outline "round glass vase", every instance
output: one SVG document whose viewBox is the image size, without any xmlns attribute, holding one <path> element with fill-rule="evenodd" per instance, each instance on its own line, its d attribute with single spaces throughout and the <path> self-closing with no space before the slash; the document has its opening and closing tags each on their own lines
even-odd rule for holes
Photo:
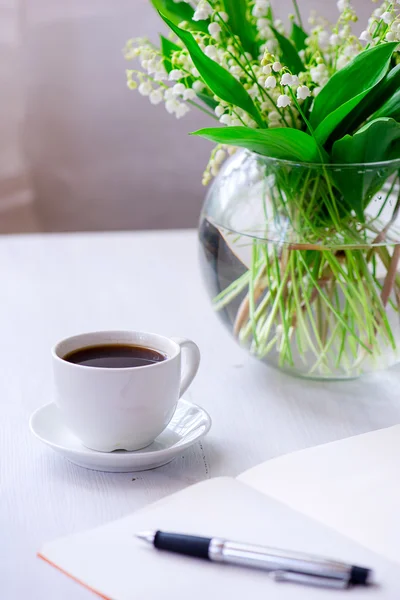
<svg viewBox="0 0 400 600">
<path fill-rule="evenodd" d="M 374 164 L 324 165 L 297 163 L 263 157 L 247 151 L 238 151 L 227 162 L 211 186 L 203 209 L 200 226 L 201 265 L 205 281 L 214 309 L 239 343 L 257 358 L 291 374 L 310 378 L 341 379 L 352 378 L 393 365 L 400 359 L 400 231 L 398 219 L 400 204 L 400 160 Z"/>
</svg>

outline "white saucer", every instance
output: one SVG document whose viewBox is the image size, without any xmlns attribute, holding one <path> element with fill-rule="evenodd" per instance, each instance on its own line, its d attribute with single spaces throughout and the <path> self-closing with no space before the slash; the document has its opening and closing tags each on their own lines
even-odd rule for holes
<svg viewBox="0 0 400 600">
<path fill-rule="evenodd" d="M 178 402 L 177 410 L 165 431 L 149 446 L 144 449 L 135 452 L 117 451 L 110 453 L 103 453 L 88 449 L 75 437 L 63 423 L 60 411 L 54 403 L 47 404 L 34 412 L 30 419 L 30 429 L 36 437 L 76 465 L 93 470 L 111 472 L 132 472 L 152 469 L 169 463 L 184 450 L 198 441 L 207 434 L 211 426 L 211 418 L 204 409 L 183 399 Z"/>
</svg>

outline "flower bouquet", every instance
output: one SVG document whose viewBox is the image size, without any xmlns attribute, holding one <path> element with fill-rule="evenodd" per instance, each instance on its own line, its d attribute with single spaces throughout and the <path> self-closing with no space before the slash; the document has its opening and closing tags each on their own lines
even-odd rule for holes
<svg viewBox="0 0 400 600">
<path fill-rule="evenodd" d="M 338 22 L 332 25 L 313 13 L 305 25 L 297 0 L 287 25 L 275 17 L 270 0 L 150 0 L 171 32 L 168 36 L 161 35 L 159 46 L 144 38 L 127 42 L 126 59 L 139 59 L 140 69 L 127 70 L 128 86 L 149 98 L 151 104 L 165 103 L 166 110 L 180 119 L 194 107 L 206 113 L 218 125 L 193 133 L 216 143 L 204 174 L 204 185 L 213 181 L 203 213 L 201 230 L 206 276 L 216 309 L 222 313 L 236 338 L 256 356 L 292 373 L 314 377 L 345 378 L 397 362 L 400 339 L 400 277 L 398 270 L 400 255 L 400 232 L 396 223 L 400 206 L 400 14 L 400 3 L 386 0 L 374 9 L 360 36 L 353 34 L 357 16 L 349 0 L 338 0 Z"/>
</svg>

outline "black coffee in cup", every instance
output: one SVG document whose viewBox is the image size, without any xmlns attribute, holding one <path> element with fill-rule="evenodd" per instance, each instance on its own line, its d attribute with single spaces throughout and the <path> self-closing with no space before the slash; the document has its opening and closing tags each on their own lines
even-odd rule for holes
<svg viewBox="0 0 400 600">
<path fill-rule="evenodd" d="M 167 356 L 154 349 L 148 347 L 126 344 L 104 344 L 81 348 L 73 351 L 63 357 L 65 361 L 75 364 L 89 367 L 106 368 L 127 368 L 149 366 L 166 360 Z"/>
</svg>

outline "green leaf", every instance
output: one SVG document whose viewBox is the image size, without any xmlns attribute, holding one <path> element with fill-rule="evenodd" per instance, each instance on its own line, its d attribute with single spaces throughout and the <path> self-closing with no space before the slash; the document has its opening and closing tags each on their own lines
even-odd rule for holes
<svg viewBox="0 0 400 600">
<path fill-rule="evenodd" d="M 392 118 L 400 122 L 400 87 L 380 108 L 380 109 L 375 112 L 372 118 L 375 119 L 385 117 Z"/>
<path fill-rule="evenodd" d="M 400 123 L 390 118 L 379 118 L 368 123 L 363 127 L 353 136 L 347 135 L 333 144 L 332 153 L 334 163 L 369 163 L 380 162 L 400 158 Z"/>
<path fill-rule="evenodd" d="M 163 63 L 165 68 L 168 74 L 172 69 L 171 58 L 173 53 L 182 49 L 178 45 L 164 37 L 163 35 L 160 35 L 161 45 L 161 49 L 164 59 Z"/>
<path fill-rule="evenodd" d="M 325 143 L 334 130 L 342 121 L 385 76 L 390 65 L 391 58 L 398 44 L 398 42 L 382 44 L 364 51 L 354 58 L 350 63 L 334 74 L 316 98 L 310 118 L 311 126 L 316 128 L 315 135 L 320 143 Z"/>
<path fill-rule="evenodd" d="M 166 17 L 161 14 L 162 18 L 171 29 L 182 41 L 188 50 L 194 64 L 207 86 L 211 89 L 213 93 L 224 101 L 239 107 L 246 111 L 257 123 L 261 127 L 266 127 L 261 116 L 249 95 L 240 82 L 235 79 L 232 75 L 217 63 L 205 55 L 198 46 L 192 34 L 179 28 Z"/>
<path fill-rule="evenodd" d="M 331 135 L 329 140 L 328 145 L 341 138 L 347 133 L 351 133 L 356 130 L 369 119 L 372 120 L 379 117 L 397 117 L 392 112 L 395 108 L 396 101 L 392 102 L 392 98 L 397 92 L 400 86 L 400 64 L 390 70 L 380 83 L 374 87 L 352 111 L 344 118 Z M 383 108 L 387 105 L 387 108 Z"/>
<path fill-rule="evenodd" d="M 358 218 L 363 222 L 365 209 L 372 198 L 380 189 L 390 174 L 398 169 L 398 165 L 391 167 L 390 164 L 381 169 L 374 167 L 368 168 L 368 163 L 382 162 L 400 158 L 400 124 L 390 118 L 382 118 L 368 123 L 353 136 L 347 135 L 333 144 L 332 153 L 333 161 L 338 164 L 355 164 L 366 165 L 356 169 L 338 169 L 333 175 L 337 186 L 341 191 L 345 201 L 355 212 Z"/>
<path fill-rule="evenodd" d="M 281 50 L 280 55 L 281 61 L 292 73 L 296 75 L 305 70 L 304 64 L 300 58 L 296 49 L 290 41 L 290 40 L 285 37 L 278 32 L 274 27 L 272 30 Z"/>
<path fill-rule="evenodd" d="M 218 103 L 212 96 L 208 95 L 203 92 L 197 92 L 197 97 L 205 104 L 213 110 L 215 110 L 215 109 L 218 104 Z"/>
<path fill-rule="evenodd" d="M 308 35 L 301 27 L 294 22 L 293 22 L 292 26 L 291 37 L 293 43 L 297 51 L 298 52 L 305 49 L 306 46 L 305 41 L 307 39 Z"/>
<path fill-rule="evenodd" d="M 257 34 L 257 30 L 249 21 L 247 17 L 247 4 L 248 3 L 236 0 L 223 0 L 224 10 L 228 14 L 229 18 L 227 25 L 233 33 L 238 36 L 244 49 L 251 54 L 254 58 L 258 58 L 259 49 L 259 45 L 256 40 Z"/>
<path fill-rule="evenodd" d="M 192 29 L 198 30 L 206 32 L 210 21 L 193 21 L 194 10 L 187 2 L 174 2 L 174 0 L 150 0 L 156 10 L 164 15 L 172 22 L 177 25 L 184 21 L 189 21 Z"/>
<path fill-rule="evenodd" d="M 247 149 L 262 155 L 274 158 L 295 161 L 315 163 L 325 162 L 328 159 L 324 152 L 321 152 L 313 138 L 309 135 L 299 130 L 288 128 L 265 129 L 261 130 L 244 127 L 219 127 L 217 128 L 209 128 L 200 130 L 191 134 L 200 136 L 214 142 L 247 148 Z"/>
</svg>

